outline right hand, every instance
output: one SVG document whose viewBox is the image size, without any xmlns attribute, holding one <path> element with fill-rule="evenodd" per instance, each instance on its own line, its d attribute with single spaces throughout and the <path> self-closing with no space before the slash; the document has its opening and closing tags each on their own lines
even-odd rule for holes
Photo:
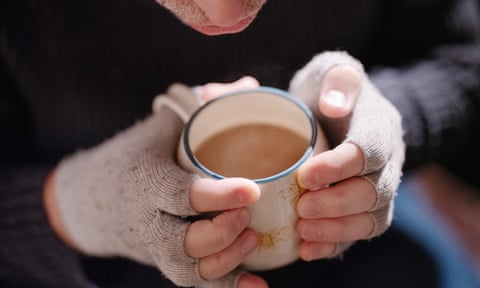
<svg viewBox="0 0 480 288">
<path fill-rule="evenodd" d="M 220 181 L 202 178 L 195 181 L 190 188 L 190 199 L 193 209 L 200 212 L 225 211 L 211 219 L 198 220 L 192 223 L 187 231 L 185 238 L 185 252 L 193 258 L 199 258 L 199 271 L 204 279 L 216 279 L 227 274 L 234 275 L 241 275 L 238 280 L 237 288 L 261 288 L 268 287 L 267 283 L 261 278 L 237 268 L 248 254 L 256 248 L 258 241 L 258 236 L 255 231 L 246 228 L 250 220 L 250 213 L 245 207 L 259 199 L 260 193 L 257 185 L 248 180 L 240 178 L 230 178 Z M 259 88 L 259 83 L 251 77 L 244 77 L 235 82 L 226 84 L 222 83 L 209 83 L 198 88 L 199 96 L 205 101 L 209 101 L 220 95 L 237 90 Z M 222 287 L 230 287 L 224 282 Z"/>
<path fill-rule="evenodd" d="M 173 112 L 165 108 L 94 148 L 78 152 L 62 161 L 53 174 L 51 192 L 56 207 L 54 215 L 49 211 L 50 220 L 56 217 L 64 228 L 74 247 L 86 254 L 100 257 L 123 256 L 145 264 L 157 266 L 167 277 L 179 286 L 214 287 L 234 287 L 237 282 L 239 288 L 267 286 L 261 278 L 236 270 L 230 273 L 255 246 L 257 237 L 253 230 L 246 229 L 250 217 L 245 207 L 258 199 L 260 191 L 254 183 L 245 179 L 230 179 L 222 180 L 202 179 L 186 172 L 177 166 L 174 160 L 177 144 L 183 125 Z M 195 216 L 200 213 L 223 211 L 211 220 L 197 220 L 191 225 L 188 216 Z"/>
<path fill-rule="evenodd" d="M 218 287 L 232 287 L 233 283 L 228 284 L 224 280 L 230 278 L 234 283 L 239 276 L 237 288 L 260 288 L 267 287 L 266 283 L 258 276 L 248 274 L 237 268 L 248 254 L 257 248 L 258 236 L 255 231 L 247 227 L 250 221 L 250 214 L 246 206 L 258 200 L 260 193 L 257 185 L 250 181 L 242 178 L 230 178 L 225 180 L 199 179 L 194 182 L 190 189 L 190 198 L 192 206 L 197 211 L 201 212 L 224 211 L 212 218 L 194 221 L 187 230 L 185 238 L 185 251 L 189 256 L 199 259 L 198 269 L 201 276 L 208 281 L 223 277 Z"/>
</svg>

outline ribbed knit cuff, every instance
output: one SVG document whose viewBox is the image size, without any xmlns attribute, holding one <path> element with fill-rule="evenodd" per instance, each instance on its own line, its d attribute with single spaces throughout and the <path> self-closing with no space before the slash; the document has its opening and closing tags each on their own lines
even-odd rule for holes
<svg viewBox="0 0 480 288">
<path fill-rule="evenodd" d="M 404 140 L 407 146 L 407 161 L 404 168 L 410 169 L 425 161 L 427 157 L 428 139 L 428 125 L 423 105 L 422 101 L 417 99 L 417 92 L 413 90 L 409 82 L 404 79 L 405 75 L 396 70 L 390 69 L 378 71 L 369 76 L 374 84 L 381 92 L 399 111 L 402 116 L 402 123 L 404 130 Z"/>
<path fill-rule="evenodd" d="M 397 69 L 379 69 L 371 73 L 370 77 L 372 81 L 387 99 L 391 101 L 401 113 L 405 132 L 404 138 L 407 145 L 407 160 L 405 168 L 410 169 L 426 161 L 458 162 L 461 153 L 470 142 L 472 131 L 478 127 L 476 120 L 472 115 L 476 115 L 476 109 L 478 101 L 478 95 L 471 92 L 479 90 L 478 73 L 473 67 L 480 62 L 480 55 L 478 47 L 473 45 L 437 51 L 439 59 L 418 63 L 413 66 L 408 66 Z"/>
<path fill-rule="evenodd" d="M 49 226 L 46 213 L 43 207 L 42 198 L 42 192 L 43 182 L 50 167 L 37 167 L 33 168 L 20 168 L 4 170 L 0 174 L 0 195 L 1 199 L 0 204 L 0 279 L 22 286 L 43 287 L 86 287 L 87 281 L 83 274 L 79 256 L 64 245 Z"/>
</svg>

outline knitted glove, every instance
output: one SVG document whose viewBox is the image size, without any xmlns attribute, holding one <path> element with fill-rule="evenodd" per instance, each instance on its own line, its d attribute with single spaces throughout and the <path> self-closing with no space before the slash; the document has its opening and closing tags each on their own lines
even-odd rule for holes
<svg viewBox="0 0 480 288">
<path fill-rule="evenodd" d="M 183 123 L 173 111 L 164 106 L 157 108 L 155 113 L 101 144 L 88 150 L 80 151 L 62 161 L 55 170 L 54 191 L 64 225 L 77 247 L 85 254 L 103 257 L 117 256 L 126 257 L 144 264 L 157 266 L 164 275 L 178 286 L 217 287 L 235 287 L 241 272 L 233 272 L 222 278 L 212 281 L 206 281 L 200 277 L 198 266 L 198 260 L 190 257 L 184 252 L 184 238 L 190 222 L 184 217 L 197 214 L 190 206 L 188 192 L 190 185 L 197 176 L 188 173 L 177 166 L 174 159 Z"/>
<path fill-rule="evenodd" d="M 343 142 L 353 143 L 359 146 L 363 152 L 365 165 L 360 175 L 372 183 L 376 189 L 377 195 L 377 200 L 374 206 L 369 211 L 374 221 L 374 228 L 369 238 L 382 234 L 391 224 L 393 213 L 393 200 L 400 182 L 402 165 L 404 161 L 405 147 L 402 137 L 401 117 L 394 106 L 380 94 L 365 74 L 362 65 L 355 59 L 343 52 L 324 52 L 314 57 L 309 63 L 296 73 L 290 84 L 289 92 L 302 99 L 310 108 L 316 116 L 329 139 L 330 143 L 335 146 Z M 327 119 L 319 110 L 318 101 L 322 80 L 327 71 L 338 64 L 347 64 L 351 65 L 360 71 L 364 77 L 362 91 L 351 115 L 343 119 Z M 336 253 L 343 252 L 351 243 L 340 243 Z"/>
</svg>

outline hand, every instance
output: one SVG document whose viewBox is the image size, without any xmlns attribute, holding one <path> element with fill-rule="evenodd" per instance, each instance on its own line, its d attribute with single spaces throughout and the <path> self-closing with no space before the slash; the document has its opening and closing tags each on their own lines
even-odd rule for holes
<svg viewBox="0 0 480 288">
<path fill-rule="evenodd" d="M 312 59 L 305 67 L 298 71 L 291 82 L 289 90 L 292 94 L 306 102 L 315 114 L 333 149 L 314 156 L 300 168 L 297 175 L 299 183 L 306 191 L 298 201 L 297 209 L 300 219 L 297 226 L 297 230 L 302 240 L 300 251 L 301 258 L 307 261 L 338 256 L 355 241 L 362 239 L 368 239 L 382 234 L 390 225 L 393 212 L 393 199 L 400 181 L 405 149 L 403 141 L 400 115 L 394 107 L 375 89 L 366 76 L 360 63 L 345 53 L 339 52 L 325 52 Z"/>
<path fill-rule="evenodd" d="M 198 212 L 225 211 L 210 220 L 200 220 L 193 222 L 187 232 L 185 239 L 185 252 L 193 258 L 199 258 L 199 271 L 203 278 L 207 279 L 235 279 L 239 277 L 237 288 L 261 288 L 269 286 L 263 279 L 255 275 L 249 274 L 237 267 L 249 253 L 255 249 L 258 242 L 258 236 L 253 230 L 246 228 L 249 223 L 250 217 L 249 211 L 245 207 L 259 199 L 260 193 L 258 186 L 249 180 L 238 178 L 228 178 L 223 180 L 199 179 L 194 182 L 190 189 L 190 200 L 193 208 Z M 256 80 L 250 77 L 244 77 L 233 83 L 211 83 L 195 88 L 199 96 L 205 101 L 209 101 L 223 94 L 237 90 L 258 88 L 259 84 Z M 232 287 L 224 280 L 219 287 Z"/>
<path fill-rule="evenodd" d="M 55 229 L 61 226 L 72 246 L 85 254 L 104 257 L 119 256 L 126 257 L 145 264 L 157 266 L 169 279 L 179 286 L 214 287 L 241 287 L 267 287 L 262 279 L 238 270 L 229 274 L 257 244 L 257 234 L 246 228 L 250 215 L 245 207 L 258 199 L 259 193 L 257 185 L 245 179 L 232 179 L 220 180 L 202 179 L 179 168 L 174 160 L 179 137 L 183 124 L 174 112 L 166 108 L 161 108 L 152 115 L 96 147 L 82 151 L 64 159 L 55 170 L 46 186 L 46 205 L 49 209 L 49 217 Z M 204 212 L 220 211 L 228 209 L 210 220 L 198 220 L 191 223 L 188 216 L 196 216 Z"/>
</svg>

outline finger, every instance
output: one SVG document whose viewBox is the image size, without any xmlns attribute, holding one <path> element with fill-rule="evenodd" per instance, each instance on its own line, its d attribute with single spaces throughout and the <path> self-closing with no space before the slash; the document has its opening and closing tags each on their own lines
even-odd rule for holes
<svg viewBox="0 0 480 288">
<path fill-rule="evenodd" d="M 242 231 L 247 227 L 250 221 L 250 214 L 246 208 L 240 209 L 226 211 L 216 216 L 212 219 L 199 220 L 192 223 L 186 233 L 185 238 L 185 251 L 190 257 L 199 258 L 216 253 L 217 253 L 231 245 Z"/>
<path fill-rule="evenodd" d="M 300 245 L 299 252 L 300 258 L 308 262 L 313 260 L 330 258 L 334 257 L 337 253 L 337 244 L 328 242 L 315 242 L 303 241 Z"/>
<path fill-rule="evenodd" d="M 218 180 L 207 178 L 197 178 L 192 184 L 189 190 L 189 197 L 190 203 L 193 209 L 198 212 L 207 212 L 227 210 L 244 207 L 257 201 L 260 196 L 260 190 L 257 184 L 250 180 L 242 178 L 230 178 Z"/>
<path fill-rule="evenodd" d="M 266 281 L 262 278 L 256 275 L 250 274 L 244 274 L 239 279 L 237 288 L 268 288 L 268 285 Z"/>
<path fill-rule="evenodd" d="M 363 74 L 358 69 L 351 65 L 347 64 L 340 64 L 330 69 L 324 76 L 320 92 L 319 103 L 319 109 L 325 116 L 333 118 L 339 118 L 344 117 L 350 114 L 360 94 L 362 88 Z"/>
<path fill-rule="evenodd" d="M 199 266 L 200 275 L 207 280 L 212 280 L 221 277 L 234 269 L 243 261 L 246 256 L 256 249 L 258 242 L 258 236 L 254 230 L 250 229 L 245 229 L 240 235 L 229 247 L 217 253 L 200 259 Z"/>
<path fill-rule="evenodd" d="M 198 89 L 200 97 L 205 101 L 209 101 L 219 96 L 232 92 L 241 90 L 252 89 L 258 88 L 260 86 L 258 81 L 254 78 L 249 76 L 245 76 L 234 82 L 230 83 L 212 83 L 206 84 Z"/>
<path fill-rule="evenodd" d="M 325 186 L 325 185 L 333 183 L 358 175 L 363 171 L 365 163 L 363 154 L 361 150 L 357 145 L 350 143 L 343 143 L 333 149 L 316 155 L 307 161 L 298 169 L 297 178 L 300 186 L 306 189 L 311 189 Z"/>
<path fill-rule="evenodd" d="M 297 212 L 300 217 L 308 219 L 323 218 L 330 218 L 346 216 L 356 214 L 370 210 L 374 206 L 377 201 L 377 194 L 373 184 L 369 181 L 362 177 L 354 177 L 325 188 L 307 192 L 302 195 L 297 204 Z"/>
<path fill-rule="evenodd" d="M 354 241 L 362 239 L 367 239 L 371 234 L 374 228 L 374 222 L 372 216 L 367 212 L 359 214 L 336 218 L 322 219 L 308 220 L 302 219 L 298 221 L 297 228 L 298 233 L 302 239 L 309 241 L 334 242 L 332 243 Z"/>
</svg>

